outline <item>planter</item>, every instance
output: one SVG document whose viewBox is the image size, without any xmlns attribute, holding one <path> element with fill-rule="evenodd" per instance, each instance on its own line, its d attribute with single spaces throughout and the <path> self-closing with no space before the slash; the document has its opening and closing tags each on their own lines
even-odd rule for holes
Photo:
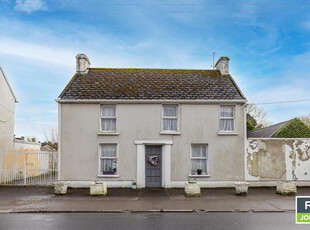
<svg viewBox="0 0 310 230">
<path fill-rule="evenodd" d="M 200 196 L 201 192 L 200 186 L 198 182 L 192 181 L 190 181 L 185 183 L 185 195 L 189 197 L 195 197 Z"/>
<path fill-rule="evenodd" d="M 286 195 L 293 195 L 297 193 L 297 188 L 295 183 L 293 182 L 279 182 L 277 183 L 276 192 L 277 194 Z"/>
<path fill-rule="evenodd" d="M 55 191 L 54 190 L 55 194 L 60 194 L 62 195 L 67 193 L 67 190 L 69 182 L 58 181 L 60 182 L 55 182 L 53 183 Z"/>
<path fill-rule="evenodd" d="M 106 183 L 92 183 L 90 186 L 90 195 L 95 196 L 100 196 L 107 195 L 107 187 Z"/>
<path fill-rule="evenodd" d="M 245 182 L 234 182 L 234 184 L 236 191 L 236 195 L 247 195 L 249 183 Z"/>
<path fill-rule="evenodd" d="M 133 189 L 137 189 L 137 185 L 136 182 L 132 182 L 131 188 Z"/>
</svg>

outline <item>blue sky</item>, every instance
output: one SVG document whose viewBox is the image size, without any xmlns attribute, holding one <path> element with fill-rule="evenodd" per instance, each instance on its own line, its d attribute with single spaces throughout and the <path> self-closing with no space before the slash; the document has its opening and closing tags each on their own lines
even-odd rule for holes
<svg viewBox="0 0 310 230">
<path fill-rule="evenodd" d="M 210 69 L 212 64 L 212 52 L 216 52 L 216 58 L 227 55 L 231 58 L 230 71 L 249 101 L 254 103 L 306 99 L 310 97 L 310 1 L 302 0 L 252 0 L 168 0 L 164 1 L 146 0 L 52 0 L 0 0 L 0 63 L 15 90 L 19 102 L 16 108 L 16 124 L 15 131 L 17 135 L 35 136 L 44 139 L 44 131 L 57 125 L 57 105 L 55 100 L 75 72 L 75 56 L 78 52 L 87 54 L 93 67 L 138 67 Z M 268 112 L 270 121 L 274 123 L 310 113 L 310 102 L 285 104 L 264 105 L 264 109 Z"/>
</svg>

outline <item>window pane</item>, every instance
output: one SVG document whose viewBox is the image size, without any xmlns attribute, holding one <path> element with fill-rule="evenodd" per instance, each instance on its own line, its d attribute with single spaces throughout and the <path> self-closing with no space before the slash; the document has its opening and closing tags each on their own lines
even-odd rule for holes
<svg viewBox="0 0 310 230">
<path fill-rule="evenodd" d="M 115 159 L 101 159 L 101 165 L 100 172 L 103 174 L 112 174 L 112 175 L 117 173 L 117 160 Z"/>
<path fill-rule="evenodd" d="M 166 105 L 164 106 L 163 107 L 163 116 L 168 117 L 177 117 L 177 106 L 175 105 Z"/>
<path fill-rule="evenodd" d="M 234 106 L 221 106 L 220 109 L 221 107 L 220 116 L 223 117 L 233 117 L 234 115 Z"/>
<path fill-rule="evenodd" d="M 115 144 L 101 144 L 101 156 L 104 157 L 116 157 L 116 155 L 117 145 Z"/>
<path fill-rule="evenodd" d="M 220 119 L 220 130 L 223 131 L 234 131 L 234 119 Z"/>
<path fill-rule="evenodd" d="M 163 119 L 163 130 L 170 130 L 177 131 L 177 119 Z"/>
<path fill-rule="evenodd" d="M 207 174 L 207 160 L 203 159 L 199 160 L 191 160 L 191 174 L 198 174 L 197 171 L 199 169 L 203 170 L 202 171 L 201 175 L 202 174 Z"/>
<path fill-rule="evenodd" d="M 101 113 L 102 111 L 102 116 L 115 116 L 115 106 L 103 106 L 100 108 L 102 108 Z"/>
<path fill-rule="evenodd" d="M 101 129 L 104 131 L 116 131 L 116 119 L 109 119 L 103 118 L 101 124 Z"/>
<path fill-rule="evenodd" d="M 192 145 L 192 157 L 207 157 L 207 145 L 199 144 L 194 144 L 196 145 Z"/>
</svg>

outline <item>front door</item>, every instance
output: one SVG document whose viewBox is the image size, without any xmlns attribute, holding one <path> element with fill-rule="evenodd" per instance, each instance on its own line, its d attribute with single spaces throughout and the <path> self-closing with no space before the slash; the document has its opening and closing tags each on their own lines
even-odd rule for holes
<svg viewBox="0 0 310 230">
<path fill-rule="evenodd" d="M 161 187 L 162 185 L 162 161 L 161 163 L 162 157 L 162 146 L 154 145 L 156 146 L 145 146 L 145 171 L 146 169 L 145 178 L 145 186 L 148 187 Z"/>
</svg>

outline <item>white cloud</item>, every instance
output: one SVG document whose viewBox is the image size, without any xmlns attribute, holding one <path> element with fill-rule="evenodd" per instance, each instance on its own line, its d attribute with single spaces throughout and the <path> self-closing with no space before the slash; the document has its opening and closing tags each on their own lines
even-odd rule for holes
<svg viewBox="0 0 310 230">
<path fill-rule="evenodd" d="M 65 66 L 72 66 L 69 64 L 74 64 L 72 60 L 74 60 L 74 55 L 75 55 L 72 51 L 61 48 L 57 48 L 50 46 L 46 46 L 38 44 L 24 42 L 19 40 L 15 40 L 11 38 L 0 38 L 0 54 L 10 55 L 30 59 L 46 62 L 52 64 L 60 65 Z"/>
<path fill-rule="evenodd" d="M 46 4 L 42 1 L 44 0 L 16 0 L 15 10 L 16 9 L 18 11 L 22 11 L 29 12 L 29 13 L 41 10 L 46 10 L 47 8 Z"/>
</svg>

